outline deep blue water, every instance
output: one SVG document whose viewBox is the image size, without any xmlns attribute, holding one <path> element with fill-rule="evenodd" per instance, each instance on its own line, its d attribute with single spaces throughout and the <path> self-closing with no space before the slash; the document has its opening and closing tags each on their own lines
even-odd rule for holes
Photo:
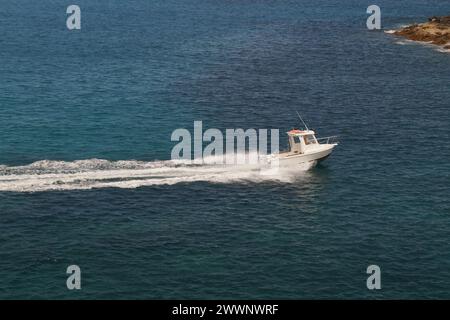
<svg viewBox="0 0 450 320">
<path fill-rule="evenodd" d="M 208 128 L 290 128 L 298 125 L 294 110 L 300 110 L 320 136 L 339 134 L 341 144 L 325 164 L 302 173 L 291 182 L 247 179 L 209 180 L 200 169 L 196 181 L 185 181 L 177 174 L 175 184 L 167 184 L 164 176 L 156 185 L 121 188 L 20 192 L 4 186 L 0 195 L 0 298 L 339 298 L 450 298 L 450 256 L 449 143 L 450 55 L 419 44 L 407 44 L 381 31 L 369 32 L 366 28 L 366 9 L 373 1 L 303 1 L 226 1 L 222 0 L 186 1 L 76 1 L 82 12 L 82 30 L 68 31 L 65 24 L 67 4 L 54 0 L 0 0 L 0 175 L 13 173 L 26 178 L 68 167 L 73 172 L 83 169 L 78 159 L 100 171 L 124 164 L 131 171 L 136 162 L 165 165 L 174 144 L 169 137 L 176 128 L 192 128 L 193 120 L 201 120 Z M 376 2 L 382 9 L 382 25 L 386 29 L 450 13 L 450 3 L 443 1 L 382 1 Z M 66 267 L 72 263 L 82 267 L 82 291 L 69 291 L 66 287 Z M 381 266 L 382 290 L 370 292 L 366 287 L 366 267 L 372 264 Z M 91 158 L 125 162 L 97 162 Z"/>
</svg>

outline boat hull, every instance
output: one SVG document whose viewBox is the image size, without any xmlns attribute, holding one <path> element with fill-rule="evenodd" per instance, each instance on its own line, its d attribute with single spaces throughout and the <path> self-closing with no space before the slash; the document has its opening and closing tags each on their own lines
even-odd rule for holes
<svg viewBox="0 0 450 320">
<path fill-rule="evenodd" d="M 335 146 L 336 145 L 328 145 L 328 146 L 316 151 L 317 152 L 313 152 L 306 154 L 292 155 L 279 157 L 279 165 L 283 167 L 292 167 L 296 165 L 312 162 L 319 162 L 325 160 L 331 153 Z"/>
</svg>

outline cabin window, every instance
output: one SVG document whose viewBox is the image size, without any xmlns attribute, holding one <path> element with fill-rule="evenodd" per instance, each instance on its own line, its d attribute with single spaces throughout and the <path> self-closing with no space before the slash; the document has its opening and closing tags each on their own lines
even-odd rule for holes
<svg viewBox="0 0 450 320">
<path fill-rule="evenodd" d="M 316 141 L 313 135 L 306 135 L 305 137 L 304 135 L 305 144 L 307 145 L 312 144 L 316 144 Z"/>
<path fill-rule="evenodd" d="M 295 144 L 300 143 L 300 138 L 301 137 L 297 136 L 292 137 L 294 138 L 294 143 L 297 143 Z"/>
</svg>

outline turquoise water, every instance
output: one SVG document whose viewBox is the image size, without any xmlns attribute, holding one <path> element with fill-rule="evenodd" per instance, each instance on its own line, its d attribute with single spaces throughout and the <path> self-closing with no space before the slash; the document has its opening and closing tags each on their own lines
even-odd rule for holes
<svg viewBox="0 0 450 320">
<path fill-rule="evenodd" d="M 172 1 L 76 1 L 82 12 L 82 30 L 69 32 L 65 27 L 66 5 L 54 0 L 33 1 L 0 1 L 0 298 L 292 298 L 450 298 L 450 247 L 448 239 L 450 225 L 449 174 L 449 91 L 450 55 L 422 45 L 408 43 L 383 32 L 368 32 L 365 26 L 369 2 L 359 1 Z M 339 134 L 340 144 L 330 159 L 320 166 L 279 180 L 266 179 L 240 172 L 225 172 L 173 167 L 167 161 L 174 143 L 169 140 L 173 129 L 192 128 L 194 120 L 202 120 L 205 128 L 280 128 L 281 132 L 298 125 L 294 110 L 300 110 L 320 136 Z M 440 1 L 379 1 L 384 29 L 425 20 L 428 16 L 449 14 L 450 4 Z M 373 263 L 381 267 L 383 288 L 376 292 L 366 289 L 366 268 Z M 66 268 L 75 263 L 82 269 L 82 291 L 66 290 Z M 29 186 L 24 191 L 7 179 L 12 176 Z M 146 179 L 132 179 L 141 169 L 146 171 Z"/>
</svg>

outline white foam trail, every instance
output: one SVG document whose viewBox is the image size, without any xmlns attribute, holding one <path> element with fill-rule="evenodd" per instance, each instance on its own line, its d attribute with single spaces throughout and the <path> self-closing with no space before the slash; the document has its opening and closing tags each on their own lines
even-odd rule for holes
<svg viewBox="0 0 450 320">
<path fill-rule="evenodd" d="M 214 183 L 279 181 L 287 183 L 291 182 L 301 173 L 311 168 L 314 164 L 307 164 L 295 168 L 295 170 L 280 169 L 274 172 L 260 170 L 262 166 L 254 165 L 227 165 L 215 164 L 217 159 L 206 159 L 205 164 L 193 164 L 189 161 L 177 160 L 158 161 L 148 162 L 129 160 L 131 161 L 113 161 L 94 159 L 69 162 L 44 160 L 33 163 L 29 165 L 12 167 L 0 166 L 0 191 L 21 192 L 33 192 L 57 190 L 81 190 L 97 188 L 135 188 L 143 186 L 164 185 L 204 181 Z"/>
<path fill-rule="evenodd" d="M 436 51 L 443 53 L 450 53 L 450 49 L 446 49 L 440 48 L 441 49 L 436 49 Z"/>
<path fill-rule="evenodd" d="M 396 44 L 401 45 L 413 45 L 417 43 L 417 42 L 412 40 L 406 39 L 404 40 L 400 40 L 395 42 Z"/>
<path fill-rule="evenodd" d="M 446 49 L 442 47 L 438 47 L 440 48 L 436 48 L 436 51 L 443 53 L 450 53 L 450 49 Z"/>
<path fill-rule="evenodd" d="M 407 27 L 411 26 L 411 24 L 399 24 L 394 26 L 394 29 L 392 29 L 384 30 L 384 33 L 389 34 L 394 34 L 394 33 L 403 29 Z"/>
<path fill-rule="evenodd" d="M 443 47 L 439 45 L 434 44 L 430 41 L 426 42 L 427 41 L 415 41 L 407 39 L 403 39 L 405 40 L 400 40 L 395 42 L 396 44 L 401 45 L 420 45 L 434 49 L 436 51 L 443 53 L 450 53 L 450 49 L 446 49 Z"/>
</svg>

